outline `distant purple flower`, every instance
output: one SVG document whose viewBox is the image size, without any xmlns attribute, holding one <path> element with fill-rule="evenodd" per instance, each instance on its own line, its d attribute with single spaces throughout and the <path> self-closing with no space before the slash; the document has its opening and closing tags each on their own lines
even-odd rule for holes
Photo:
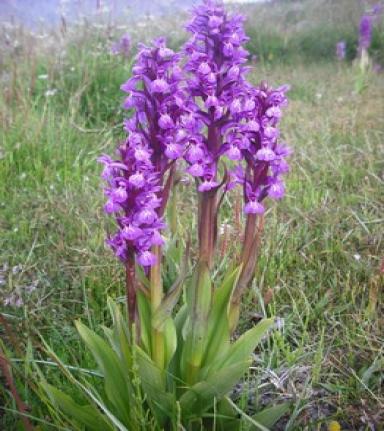
<svg viewBox="0 0 384 431">
<path fill-rule="evenodd" d="M 115 55 L 121 55 L 124 57 L 128 57 L 131 53 L 131 39 L 129 35 L 128 34 L 124 34 L 121 38 L 112 45 L 111 49 L 111 53 Z"/>
<path fill-rule="evenodd" d="M 376 4 L 375 4 L 372 9 L 372 13 L 374 16 L 378 16 L 382 14 L 384 9 L 384 4 L 380 2 Z"/>
<path fill-rule="evenodd" d="M 372 37 L 373 21 L 373 17 L 369 15 L 366 14 L 361 17 L 359 28 L 359 49 L 360 53 L 363 49 L 367 50 L 370 46 Z"/>
<path fill-rule="evenodd" d="M 346 56 L 346 43 L 343 39 L 336 44 L 336 55 L 338 60 L 341 61 L 345 60 Z"/>
</svg>

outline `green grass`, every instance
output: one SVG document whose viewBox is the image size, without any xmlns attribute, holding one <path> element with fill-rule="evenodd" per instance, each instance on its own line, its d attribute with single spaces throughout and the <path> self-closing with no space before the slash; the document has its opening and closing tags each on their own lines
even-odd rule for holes
<svg viewBox="0 0 384 431">
<path fill-rule="evenodd" d="M 280 204 L 270 204 L 254 286 L 245 299 L 239 332 L 248 327 L 264 312 L 278 317 L 282 325 L 256 354 L 254 366 L 239 390 L 238 404 L 250 411 L 280 400 L 293 400 L 294 409 L 291 418 L 285 418 L 279 429 L 300 430 L 319 430 L 334 417 L 346 429 L 368 429 L 369 422 L 380 427 L 384 421 L 383 412 L 383 276 L 380 272 L 380 263 L 384 256 L 383 222 L 384 206 L 384 98 L 384 77 L 379 75 L 370 75 L 368 88 L 360 95 L 354 94 L 354 71 L 351 67 L 322 62 L 318 64 L 262 64 L 250 74 L 254 82 L 267 78 L 275 85 L 291 83 L 290 102 L 282 126 L 283 136 L 295 150 L 287 186 L 288 195 Z M 95 48 L 81 46 L 75 50 L 69 50 L 62 64 L 47 56 L 28 57 L 25 52 L 5 63 L 9 79 L 2 82 L 3 94 L 0 103 L 0 265 L 8 264 L 5 286 L 1 286 L 2 298 L 14 290 L 22 294 L 25 304 L 22 308 L 0 307 L 18 340 L 15 346 L 4 327 L 0 332 L 12 358 L 19 358 L 17 346 L 23 353 L 29 339 L 36 357 L 48 359 L 40 349 L 39 332 L 66 364 L 87 367 L 95 366 L 74 332 L 73 319 L 80 318 L 94 328 L 107 321 L 106 298 L 123 296 L 123 271 L 104 244 L 105 234 L 112 226 L 102 213 L 103 197 L 96 157 L 103 152 L 112 154 L 119 138 L 122 119 L 120 85 L 129 74 L 127 65 Z M 14 371 L 20 392 L 30 407 L 32 417 L 50 419 L 24 379 L 26 369 L 16 363 Z M 8 392 L 0 384 L 0 399 L 7 410 L 0 410 L 0 429 L 19 430 L 14 404 Z M 192 224 L 189 213 L 194 202 L 191 195 L 183 192 L 180 198 L 181 213 L 178 227 Z M 42 366 L 48 380 L 70 392 L 70 387 L 53 366 Z M 228 253 L 236 252 L 239 240 L 235 230 L 226 240 L 220 237 L 219 248 Z M 232 224 L 235 196 L 229 196 L 221 222 Z M 39 286 L 28 295 L 24 288 L 36 279 Z M 54 96 L 46 97 L 45 91 L 52 88 L 59 90 Z M 21 271 L 13 275 L 12 268 L 21 264 Z M 48 80 L 37 78 L 47 72 Z"/>
<path fill-rule="evenodd" d="M 336 44 L 341 40 L 346 41 L 346 57 L 348 62 L 355 59 L 357 54 L 359 21 L 362 14 L 370 8 L 357 0 L 340 0 L 332 2 L 325 0 L 301 0 L 284 1 L 280 0 L 272 3 L 248 5 L 242 5 L 242 11 L 247 15 L 246 30 L 251 39 L 247 47 L 252 54 L 256 54 L 261 62 L 294 63 L 298 61 L 305 62 L 334 61 L 336 54 Z M 375 62 L 383 64 L 384 55 L 383 18 L 376 18 L 373 30 L 373 38 L 370 53 Z"/>
</svg>

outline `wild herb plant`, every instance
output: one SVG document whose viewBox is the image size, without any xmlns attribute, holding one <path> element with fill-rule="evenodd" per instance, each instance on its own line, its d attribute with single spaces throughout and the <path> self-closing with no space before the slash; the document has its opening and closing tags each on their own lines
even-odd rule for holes
<svg viewBox="0 0 384 431">
<path fill-rule="evenodd" d="M 382 11 L 383 11 L 382 6 L 379 2 L 376 6 L 372 7 L 370 11 L 362 15 L 359 24 L 359 32 L 357 56 L 358 60 L 359 68 L 355 84 L 355 89 L 358 94 L 363 91 L 367 85 L 368 75 L 372 68 L 372 60 L 370 59 L 369 50 L 371 46 L 373 38 L 374 24 L 381 19 Z"/>
<path fill-rule="evenodd" d="M 121 88 L 127 95 L 123 105 L 129 114 L 123 125 L 128 137 L 119 145 L 116 159 L 104 154 L 98 159 L 104 165 L 102 177 L 107 182 L 105 212 L 114 215 L 117 229 L 106 241 L 125 266 L 127 321 L 116 304 L 109 300 L 113 326 L 104 330 L 106 340 L 77 321 L 77 329 L 99 366 L 105 389 L 70 378 L 90 402 L 85 408 L 47 383 L 42 384 L 50 398 L 71 421 L 89 429 L 148 429 L 148 423 L 143 422 L 143 409 L 149 412 L 154 429 L 202 429 L 239 429 L 238 409 L 227 396 L 249 367 L 252 352 L 273 324 L 273 319 L 264 319 L 233 342 L 231 338 L 238 324 L 242 297 L 253 279 L 263 225 L 266 198 L 281 199 L 286 191 L 282 177 L 289 169 L 286 160 L 291 151 L 280 139 L 279 125 L 288 87 L 271 88 L 265 81 L 255 87 L 246 80 L 248 52 L 242 47 L 248 40 L 244 32 L 242 16 L 228 14 L 221 3 L 208 0 L 195 9 L 186 30 L 192 35 L 179 54 L 167 47 L 164 37 L 155 40 L 151 46 L 140 45 L 131 77 Z M 165 241 L 167 203 L 175 192 L 179 172 L 195 179 L 197 198 L 197 231 L 198 245 L 191 277 L 188 277 L 189 241 Z M 223 200 L 235 187 L 241 187 L 245 220 L 240 256 L 228 257 L 226 272 L 220 277 L 213 271 L 219 259 L 216 248 L 219 215 Z M 256 418 L 250 418 L 244 413 L 249 428 L 271 426 L 288 408 L 284 404 L 271 409 Z M 165 264 L 172 260 L 179 273 L 169 289 L 164 288 Z M 175 252 L 181 243 L 186 247 L 183 253 Z"/>
</svg>

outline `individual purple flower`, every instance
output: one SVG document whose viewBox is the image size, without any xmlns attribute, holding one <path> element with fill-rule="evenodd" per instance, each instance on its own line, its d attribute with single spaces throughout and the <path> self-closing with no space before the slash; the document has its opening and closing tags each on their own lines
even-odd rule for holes
<svg viewBox="0 0 384 431">
<path fill-rule="evenodd" d="M 117 41 L 112 45 L 111 49 L 111 53 L 115 55 L 121 55 L 124 57 L 128 57 L 131 53 L 131 40 L 130 36 L 126 33 Z"/>
<path fill-rule="evenodd" d="M 249 200 L 246 204 L 244 208 L 244 212 L 247 214 L 263 214 L 265 210 L 264 206 L 256 200 Z"/>
<path fill-rule="evenodd" d="M 346 56 L 346 43 L 343 39 L 336 44 L 336 56 L 339 61 L 341 61 L 345 60 Z"/>
</svg>

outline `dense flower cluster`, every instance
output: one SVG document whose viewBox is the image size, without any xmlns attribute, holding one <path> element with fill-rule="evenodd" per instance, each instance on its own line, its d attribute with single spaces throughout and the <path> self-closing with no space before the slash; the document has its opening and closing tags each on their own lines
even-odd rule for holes
<svg viewBox="0 0 384 431">
<path fill-rule="evenodd" d="M 287 146 L 279 142 L 279 134 L 278 124 L 282 115 L 282 108 L 287 105 L 286 93 L 290 87 L 284 86 L 274 89 L 263 82 L 259 87 L 252 89 L 254 108 L 246 114 L 246 123 L 242 117 L 239 122 L 247 125 L 246 133 L 243 132 L 242 137 L 247 143 L 241 152 L 245 162 L 245 169 L 239 164 L 232 172 L 232 182 L 227 186 L 231 188 L 235 183 L 239 183 L 244 187 L 245 213 L 262 214 L 265 210 L 262 202 L 267 196 L 273 199 L 281 199 L 285 193 L 285 188 L 282 175 L 289 171 L 289 167 L 285 159 L 292 152 Z"/>
<path fill-rule="evenodd" d="M 369 15 L 366 14 L 361 17 L 359 29 L 359 47 L 360 53 L 363 49 L 366 50 L 370 47 L 372 37 L 373 23 L 373 16 Z"/>
<path fill-rule="evenodd" d="M 341 61 L 345 60 L 346 56 L 346 43 L 343 39 L 336 44 L 336 56 L 339 61 Z"/>
<path fill-rule="evenodd" d="M 108 239 L 108 243 L 123 262 L 127 260 L 129 253 L 137 254 L 139 263 L 145 267 L 155 264 L 155 256 L 150 252 L 152 245 L 161 245 L 163 241 L 160 232 L 165 226 L 162 217 L 164 202 L 167 197 L 167 188 L 163 183 L 165 173 L 172 168 L 173 161 L 181 155 L 187 139 L 187 132 L 183 126 L 188 117 L 185 113 L 185 98 L 180 85 L 182 75 L 178 63 L 180 57 L 165 45 L 165 40 L 162 38 L 155 41 L 152 47 L 141 45 L 133 71 L 133 76 L 120 88 L 129 94 L 124 103 L 125 108 L 134 110 L 133 116 L 125 121 L 125 130 L 128 134 L 126 141 L 119 147 L 119 160 L 113 160 L 104 154 L 99 160 L 104 166 L 103 177 L 108 183 L 105 193 L 108 198 L 105 208 L 106 213 L 115 213 L 118 226 L 118 231 Z"/>
<path fill-rule="evenodd" d="M 241 182 L 245 188 L 245 212 L 264 212 L 264 207 L 260 202 L 267 196 L 277 199 L 284 195 L 284 185 L 280 175 L 288 170 L 288 166 L 284 159 L 289 153 L 287 147 L 277 144 L 279 133 L 277 126 L 282 114 L 280 109 L 287 104 L 285 93 L 289 87 L 284 87 L 274 90 L 264 84 L 259 88 L 252 87 L 244 78 L 248 68 L 244 66 L 248 53 L 242 46 L 248 39 L 243 30 L 243 16 L 228 16 L 221 3 L 208 1 L 196 8 L 194 16 L 187 28 L 192 34 L 192 39 L 186 43 L 185 50 L 189 59 L 186 65 L 186 70 L 189 75 L 188 85 L 192 96 L 197 103 L 201 100 L 197 114 L 209 129 L 206 137 L 200 137 L 190 148 L 185 157 L 190 166 L 188 170 L 193 176 L 203 178 L 198 191 L 208 191 L 218 186 L 216 175 L 218 159 L 224 154 L 238 166 L 231 172 L 234 179 L 226 188 L 231 188 L 236 182 Z M 243 159 L 246 163 L 245 172 L 241 166 Z M 205 109 L 200 108 L 203 102 Z"/>
<path fill-rule="evenodd" d="M 103 176 L 108 182 L 106 212 L 115 214 L 119 229 L 107 242 L 123 262 L 131 255 L 136 255 L 139 263 L 144 266 L 154 265 L 156 259 L 151 250 L 152 245 L 162 245 L 161 231 L 164 227 L 163 214 L 171 182 L 165 180 L 166 171 L 170 179 L 176 159 L 184 159 L 187 163 L 187 172 L 198 179 L 198 192 L 214 192 L 224 185 L 227 191 L 240 182 L 244 189 L 245 213 L 260 214 L 264 212 L 263 200 L 268 196 L 274 199 L 282 198 L 285 191 L 282 175 L 289 170 L 285 158 L 291 151 L 279 141 L 278 124 L 287 101 L 285 94 L 288 86 L 273 89 L 263 82 L 258 88 L 253 86 L 244 78 L 249 68 L 245 65 L 248 53 L 242 46 L 248 39 L 243 30 L 243 16 L 226 14 L 221 2 L 206 0 L 196 8 L 187 29 L 193 36 L 184 46 L 185 66 L 180 68 L 181 56 L 166 47 L 164 38 L 157 39 L 151 47 L 141 45 L 130 79 L 120 88 L 128 94 L 124 102 L 124 108 L 130 110 L 132 116 L 124 123 L 128 138 L 120 147 L 118 161 L 104 155 L 99 159 L 105 166 Z M 218 177 L 218 162 L 224 156 L 231 160 L 231 171 L 221 181 Z M 211 210 L 206 207 L 207 214 L 217 218 L 215 207 Z M 213 219 L 202 223 L 217 223 Z"/>
<path fill-rule="evenodd" d="M 228 135 L 229 140 L 224 147 L 222 130 L 230 125 L 235 123 L 238 116 L 254 107 L 254 100 L 244 97 L 245 91 L 249 86 L 244 77 L 247 71 L 245 64 L 248 53 L 241 45 L 248 40 L 243 29 L 243 16 L 228 16 L 221 3 L 206 1 L 201 5 L 195 8 L 194 15 L 186 29 L 193 35 L 184 48 L 188 60 L 185 67 L 188 77 L 188 88 L 192 97 L 196 104 L 196 117 L 207 126 L 208 132 L 206 136 L 198 135 L 191 144 L 185 158 L 189 165 L 188 172 L 202 180 L 199 187 L 200 192 L 208 191 L 217 187 L 217 161 L 224 151 L 230 159 L 237 160 L 241 158 L 240 150 L 242 143 L 237 141 L 235 135 Z"/>
</svg>

